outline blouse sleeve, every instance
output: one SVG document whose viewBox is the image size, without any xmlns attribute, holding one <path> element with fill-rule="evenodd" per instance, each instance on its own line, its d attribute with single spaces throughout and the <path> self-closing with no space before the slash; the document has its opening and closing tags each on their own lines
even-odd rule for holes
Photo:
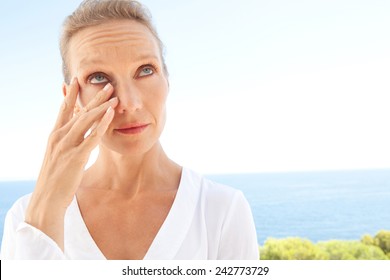
<svg viewBox="0 0 390 280">
<path fill-rule="evenodd" d="M 15 260 L 50 260 L 48 259 L 62 260 L 66 259 L 64 254 L 58 245 L 48 236 L 38 229 L 24 222 L 24 210 L 21 201 L 17 201 L 14 205 L 8 212 L 5 219 L 4 230 L 1 251 L 1 259 L 8 260 L 6 259 Z"/>
<path fill-rule="evenodd" d="M 230 206 L 226 214 L 225 219 L 223 224 L 218 259 L 233 260 L 259 260 L 259 247 L 257 241 L 256 230 L 251 210 L 249 204 L 241 191 L 237 191 L 233 198 Z"/>
</svg>

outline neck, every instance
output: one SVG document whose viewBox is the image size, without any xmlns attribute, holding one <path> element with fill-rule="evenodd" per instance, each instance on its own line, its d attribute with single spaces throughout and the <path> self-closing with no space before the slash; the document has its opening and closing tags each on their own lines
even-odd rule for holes
<svg viewBox="0 0 390 280">
<path fill-rule="evenodd" d="M 103 147 L 100 147 L 99 155 L 95 163 L 86 172 L 82 183 L 82 187 L 95 187 L 119 191 L 132 195 L 135 195 L 144 192 L 158 190 L 170 190 L 177 187 L 180 181 L 181 171 L 181 167 L 168 158 L 158 141 L 149 151 L 144 154 L 138 155 L 125 155 L 114 152 Z"/>
</svg>

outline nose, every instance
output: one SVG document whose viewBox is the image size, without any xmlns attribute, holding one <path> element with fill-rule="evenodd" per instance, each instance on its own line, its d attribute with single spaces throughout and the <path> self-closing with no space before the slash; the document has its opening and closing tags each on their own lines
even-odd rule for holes
<svg viewBox="0 0 390 280">
<path fill-rule="evenodd" d="M 142 100 L 141 91 L 137 86 L 133 84 L 129 81 L 122 82 L 117 82 L 114 86 L 114 91 L 113 96 L 118 97 L 119 102 L 116 108 L 117 113 L 131 113 L 136 111 L 142 108 L 143 104 Z"/>
</svg>

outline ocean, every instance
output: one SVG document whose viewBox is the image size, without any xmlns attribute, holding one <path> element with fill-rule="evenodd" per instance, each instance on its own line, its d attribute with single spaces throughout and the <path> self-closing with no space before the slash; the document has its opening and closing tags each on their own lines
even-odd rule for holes
<svg viewBox="0 0 390 280">
<path fill-rule="evenodd" d="M 268 237 L 283 238 L 292 236 L 306 238 L 314 242 L 333 239 L 346 240 L 358 240 L 365 234 L 375 235 L 381 229 L 390 230 L 390 170 L 367 170 L 311 172 L 273 173 L 245 174 L 213 175 L 205 175 L 210 179 L 233 187 L 242 190 L 251 206 L 255 222 L 259 245 L 263 244 Z M 0 182 L 0 241 L 2 237 L 4 220 L 6 213 L 16 199 L 24 194 L 31 192 L 34 186 L 34 181 L 14 181 L 12 182 Z"/>
</svg>

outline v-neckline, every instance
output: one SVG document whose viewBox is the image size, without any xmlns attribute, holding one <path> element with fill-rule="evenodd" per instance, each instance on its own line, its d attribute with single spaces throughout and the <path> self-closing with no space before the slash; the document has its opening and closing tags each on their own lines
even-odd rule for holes
<svg viewBox="0 0 390 280">
<path fill-rule="evenodd" d="M 188 182 L 189 178 L 188 172 L 183 166 L 179 186 L 171 208 L 168 213 L 168 214 L 148 249 L 142 260 L 155 259 L 173 259 L 183 240 L 190 224 L 189 214 L 194 211 L 197 198 L 194 188 L 189 187 L 192 182 Z M 76 195 L 73 200 L 73 201 L 76 212 L 76 218 L 80 227 L 81 227 L 82 235 L 88 240 L 82 240 L 82 242 L 87 242 L 86 246 L 92 250 L 91 254 L 100 259 L 108 260 L 107 259 L 96 243 L 89 231 L 82 216 Z"/>
</svg>

